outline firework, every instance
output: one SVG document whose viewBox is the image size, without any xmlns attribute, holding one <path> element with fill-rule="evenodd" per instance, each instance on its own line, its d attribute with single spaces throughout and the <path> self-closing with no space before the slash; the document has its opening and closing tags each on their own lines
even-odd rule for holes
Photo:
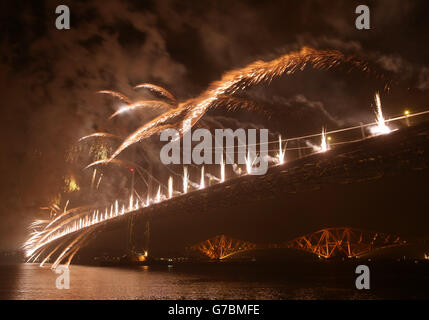
<svg viewBox="0 0 429 320">
<path fill-rule="evenodd" d="M 154 92 L 159 95 L 167 99 L 174 105 L 178 104 L 176 99 L 170 92 L 163 88 L 159 86 L 152 84 L 147 83 L 143 83 L 134 87 L 134 89 L 146 88 L 152 92 Z"/>
<path fill-rule="evenodd" d="M 101 173 L 99 179 L 97 183 L 96 188 L 98 191 L 103 175 L 103 173 Z"/>
<path fill-rule="evenodd" d="M 326 129 L 324 126 L 322 129 L 321 139 L 320 152 L 325 152 L 329 149 L 328 148 L 326 133 Z"/>
<path fill-rule="evenodd" d="M 186 194 L 188 190 L 189 179 L 187 167 L 185 165 L 183 169 L 184 170 L 183 177 L 183 193 Z"/>
<path fill-rule="evenodd" d="M 65 239 L 64 241 L 60 242 L 59 243 L 45 258 L 42 262 L 41 261 L 40 267 L 44 267 L 43 266 L 56 251 L 65 243 Z"/>
<path fill-rule="evenodd" d="M 246 170 L 248 174 L 251 174 L 252 172 L 253 161 L 251 156 L 250 149 L 249 149 L 247 154 L 246 161 Z"/>
<path fill-rule="evenodd" d="M 131 193 L 129 201 L 129 211 L 132 211 L 133 209 L 134 202 L 133 200 L 133 196 Z"/>
<path fill-rule="evenodd" d="M 178 130 L 181 135 L 187 132 L 204 114 L 208 109 L 215 106 L 219 106 L 219 100 L 226 95 L 231 95 L 250 86 L 269 81 L 284 74 L 292 74 L 298 70 L 302 70 L 308 66 L 311 66 L 316 69 L 330 69 L 343 63 L 347 63 L 353 67 L 366 72 L 370 72 L 368 65 L 356 57 L 352 56 L 348 57 L 338 51 L 317 50 L 305 47 L 298 51 L 293 52 L 284 55 L 278 58 L 267 62 L 261 61 L 257 61 L 243 68 L 230 71 L 223 75 L 222 79 L 211 84 L 208 89 L 199 96 L 178 105 L 178 107 L 161 115 L 138 129 L 125 139 L 125 140 L 113 154 L 110 159 L 117 157 L 120 153 L 131 145 L 158 133 L 163 130 L 162 126 L 171 121 L 175 123 L 174 128 Z M 147 87 L 144 83 L 141 87 Z M 228 103 L 226 107 L 228 111 Z"/>
<path fill-rule="evenodd" d="M 376 121 L 377 125 L 375 127 L 371 127 L 370 130 L 373 135 L 382 134 L 387 134 L 391 132 L 391 129 L 385 124 L 385 120 L 383 115 L 382 110 L 381 102 L 379 93 L 378 92 L 375 94 L 376 112 L 375 110 L 376 117 Z"/>
<path fill-rule="evenodd" d="M 201 177 L 199 189 L 204 189 L 205 187 L 204 172 L 204 166 L 202 166 L 201 171 Z"/>
<path fill-rule="evenodd" d="M 222 155 L 220 166 L 220 177 L 221 175 L 220 181 L 222 184 L 225 180 L 225 165 L 223 156 L 223 152 Z"/>
<path fill-rule="evenodd" d="M 159 203 L 161 200 L 161 186 L 159 186 L 156 196 L 156 203 Z"/>
<path fill-rule="evenodd" d="M 128 169 L 129 170 L 133 170 L 135 165 L 134 163 L 125 160 L 113 159 L 102 159 L 104 160 L 99 160 L 92 163 L 86 166 L 85 169 L 91 168 L 91 167 L 99 165 L 105 165 L 114 164 Z"/>
<path fill-rule="evenodd" d="M 108 133 L 102 132 L 97 132 L 83 137 L 78 140 L 81 141 L 85 140 L 89 138 L 95 137 L 110 138 L 117 139 L 121 140 L 122 138 L 116 135 Z"/>
<path fill-rule="evenodd" d="M 94 169 L 92 178 L 91 183 L 91 190 L 93 188 L 95 179 L 96 177 L 97 170 L 95 169 Z"/>
<path fill-rule="evenodd" d="M 147 100 L 143 101 L 138 101 L 134 103 L 132 103 L 128 105 L 122 106 L 114 113 L 108 118 L 111 119 L 122 113 L 143 109 L 149 108 L 157 110 L 167 110 L 172 108 L 172 105 L 169 104 L 162 101 L 154 100 Z"/>
<path fill-rule="evenodd" d="M 279 153 L 277 154 L 278 162 L 279 164 L 283 164 L 285 161 L 285 157 L 287 141 L 284 148 L 283 150 L 282 143 L 282 139 L 280 134 L 279 136 Z"/>
<path fill-rule="evenodd" d="M 89 229 L 83 232 L 74 239 L 61 253 L 53 264 L 51 268 L 54 269 L 55 269 L 62 260 L 63 258 L 67 257 L 67 252 L 77 243 L 88 234 L 91 230 L 92 229 Z"/>
<path fill-rule="evenodd" d="M 132 103 L 130 99 L 128 97 L 121 93 L 109 90 L 104 90 L 96 92 L 102 94 L 107 94 L 117 98 L 124 102 L 128 104 L 130 104 Z"/>
<path fill-rule="evenodd" d="M 168 194 L 169 198 L 172 198 L 173 194 L 173 178 L 170 176 L 168 180 Z"/>
</svg>

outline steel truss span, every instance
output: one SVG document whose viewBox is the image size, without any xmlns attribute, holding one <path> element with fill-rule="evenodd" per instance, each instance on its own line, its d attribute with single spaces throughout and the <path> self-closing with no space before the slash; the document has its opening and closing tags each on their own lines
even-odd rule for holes
<svg viewBox="0 0 429 320">
<path fill-rule="evenodd" d="M 357 257 L 357 258 L 376 250 L 390 247 L 407 245 L 409 242 L 399 236 L 347 227 L 335 227 L 322 229 L 309 234 L 304 235 L 283 243 L 277 244 L 257 244 L 247 241 L 235 239 L 222 234 L 201 242 L 189 247 L 190 250 L 199 251 L 211 259 L 216 259 L 221 260 L 241 252 L 257 249 L 288 248 L 306 251 L 321 257 L 328 259 L 336 256 Z"/>
</svg>

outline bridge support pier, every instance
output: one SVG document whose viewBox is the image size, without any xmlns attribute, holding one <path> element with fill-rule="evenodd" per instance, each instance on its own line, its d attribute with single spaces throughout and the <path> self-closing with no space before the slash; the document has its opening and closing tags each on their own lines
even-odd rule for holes
<svg viewBox="0 0 429 320">
<path fill-rule="evenodd" d="M 146 260 L 149 254 L 150 232 L 150 221 L 147 217 L 143 222 L 144 226 L 144 230 L 143 239 L 140 237 L 136 237 L 135 231 L 136 219 L 136 213 L 129 215 L 128 221 L 127 244 L 127 254 L 131 260 L 144 261 Z"/>
</svg>

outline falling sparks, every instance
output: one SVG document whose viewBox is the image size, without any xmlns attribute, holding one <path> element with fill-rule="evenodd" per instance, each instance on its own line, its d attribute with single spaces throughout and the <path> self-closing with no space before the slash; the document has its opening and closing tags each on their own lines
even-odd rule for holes
<svg viewBox="0 0 429 320">
<path fill-rule="evenodd" d="M 96 178 L 97 170 L 98 169 L 94 169 L 92 178 L 91 183 L 91 189 L 93 188 L 95 179 Z"/>
<path fill-rule="evenodd" d="M 278 160 L 279 164 L 283 164 L 285 161 L 286 146 L 286 144 L 284 149 L 283 150 L 282 143 L 282 139 L 280 134 L 279 136 L 279 153 L 277 155 Z"/>
<path fill-rule="evenodd" d="M 143 83 L 134 87 L 134 89 L 138 89 L 143 88 L 150 90 L 152 92 L 154 92 L 159 95 L 163 97 L 168 99 L 173 105 L 177 104 L 177 100 L 176 99 L 170 92 L 163 88 L 159 86 L 152 84 L 147 83 Z"/>
<path fill-rule="evenodd" d="M 321 139 L 320 152 L 324 152 L 328 151 L 328 147 L 326 133 L 326 129 L 324 126 L 322 129 Z"/>
<path fill-rule="evenodd" d="M 173 179 L 171 175 L 168 180 L 168 197 L 171 198 L 172 198 L 173 194 Z"/>
<path fill-rule="evenodd" d="M 225 165 L 223 156 L 223 152 L 222 155 L 220 166 L 220 177 L 221 175 L 220 181 L 222 184 L 225 180 Z"/>
<path fill-rule="evenodd" d="M 96 186 L 97 191 L 98 190 L 103 176 L 103 174 L 100 174 L 100 176 Z"/>
<path fill-rule="evenodd" d="M 164 111 L 168 109 L 171 109 L 171 105 L 168 104 L 164 102 L 155 100 L 149 100 L 147 101 L 140 101 L 133 103 L 129 105 L 121 106 L 116 112 L 111 115 L 109 119 L 112 119 L 117 116 L 124 113 L 140 109 L 145 109 L 147 108 Z"/>
<path fill-rule="evenodd" d="M 147 196 L 145 207 L 146 205 L 146 207 L 150 205 L 150 197 L 148 193 Z"/>
<path fill-rule="evenodd" d="M 204 166 L 202 166 L 201 171 L 201 176 L 200 185 L 199 189 L 204 189 L 205 187 L 204 172 Z"/>
<path fill-rule="evenodd" d="M 188 182 L 189 180 L 188 171 L 186 166 L 184 166 L 183 171 L 184 169 L 183 178 L 183 192 L 185 195 L 188 191 L 188 186 L 189 182 Z"/>
<path fill-rule="evenodd" d="M 252 173 L 253 161 L 251 155 L 250 149 L 248 149 L 248 151 L 246 159 L 246 170 L 248 174 L 251 174 Z"/>
<path fill-rule="evenodd" d="M 161 186 L 159 186 L 156 196 L 156 203 L 159 203 L 161 200 Z"/>
<path fill-rule="evenodd" d="M 133 200 L 133 196 L 131 193 L 129 201 L 129 210 L 132 211 L 133 209 L 133 204 L 134 204 Z"/>
<path fill-rule="evenodd" d="M 132 103 L 130 99 L 128 97 L 121 93 L 109 90 L 101 90 L 103 91 L 98 91 L 98 93 L 103 94 L 107 94 L 117 98 L 122 101 L 128 104 L 130 104 Z"/>
<path fill-rule="evenodd" d="M 121 140 L 122 138 L 116 135 L 108 133 L 102 132 L 97 132 L 83 137 L 79 139 L 79 141 L 83 141 L 87 139 L 96 137 L 103 138 L 110 138 L 117 139 Z"/>
<path fill-rule="evenodd" d="M 373 127 L 370 128 L 370 130 L 373 135 L 386 134 L 390 133 L 391 129 L 385 124 L 385 120 L 383 115 L 382 110 L 381 102 L 379 93 L 378 92 L 375 94 L 376 112 L 375 110 L 376 117 L 376 121 L 377 125 Z"/>
</svg>

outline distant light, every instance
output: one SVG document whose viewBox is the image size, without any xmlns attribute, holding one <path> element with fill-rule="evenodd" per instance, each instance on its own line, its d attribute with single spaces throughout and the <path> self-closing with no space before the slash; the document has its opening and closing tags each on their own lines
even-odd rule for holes
<svg viewBox="0 0 429 320">
<path fill-rule="evenodd" d="M 410 114 L 409 110 L 405 110 L 404 113 L 404 115 L 408 116 Z"/>
<path fill-rule="evenodd" d="M 327 138 L 328 141 L 331 141 L 332 139 L 329 135 Z"/>
<path fill-rule="evenodd" d="M 134 170 L 134 168 L 130 168 L 130 171 L 133 172 Z"/>
</svg>

